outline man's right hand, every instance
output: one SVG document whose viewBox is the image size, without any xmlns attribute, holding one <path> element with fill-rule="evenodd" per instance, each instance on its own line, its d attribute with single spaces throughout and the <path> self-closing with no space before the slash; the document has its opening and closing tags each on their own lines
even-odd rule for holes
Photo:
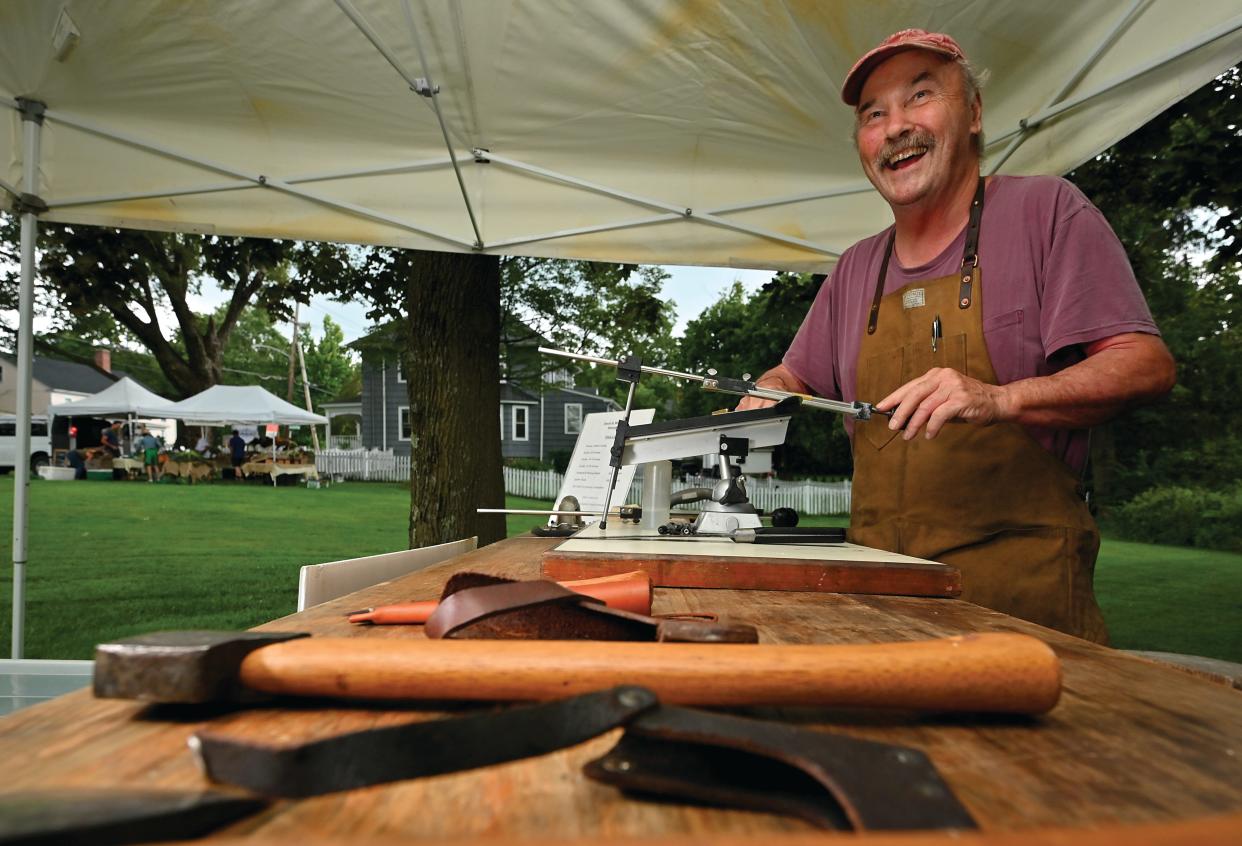
<svg viewBox="0 0 1242 846">
<path fill-rule="evenodd" d="M 761 375 L 756 381 L 756 386 L 797 393 L 810 393 L 810 387 L 804 383 L 784 365 L 780 364 Z M 742 398 L 735 410 L 740 411 L 770 407 L 777 403 L 772 400 L 748 396 Z"/>
</svg>

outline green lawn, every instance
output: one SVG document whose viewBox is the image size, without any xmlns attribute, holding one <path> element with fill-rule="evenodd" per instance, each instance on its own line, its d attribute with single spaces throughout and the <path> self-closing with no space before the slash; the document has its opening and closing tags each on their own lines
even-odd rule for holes
<svg viewBox="0 0 1242 846">
<path fill-rule="evenodd" d="M 85 658 L 98 640 L 163 628 L 244 628 L 294 611 L 298 568 L 302 565 L 403 549 L 406 543 L 407 493 L 397 484 L 348 483 L 321 490 L 222 483 L 199 485 L 93 482 L 32 482 L 27 587 L 26 657 L 38 658 Z M 1098 568 L 1097 589 L 1117 646 L 1193 653 L 1242 662 L 1242 555 L 1105 540 Z M 0 657 L 9 655 L 12 572 L 8 544 L 0 573 Z M 0 478 L 0 519 L 10 520 L 13 484 L 11 476 Z M 522 533 L 545 518 L 514 516 L 508 517 L 509 534 Z M 510 498 L 509 507 L 547 508 L 549 504 Z M 843 517 L 806 519 L 805 524 L 845 525 Z"/>
</svg>

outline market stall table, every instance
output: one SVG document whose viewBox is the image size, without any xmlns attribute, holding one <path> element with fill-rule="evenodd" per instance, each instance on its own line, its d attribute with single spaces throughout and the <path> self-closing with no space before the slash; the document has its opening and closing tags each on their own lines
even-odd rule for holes
<svg viewBox="0 0 1242 846">
<path fill-rule="evenodd" d="M 1045 638 L 1064 662 L 1064 692 L 1060 704 L 1044 718 L 952 717 L 804 708 L 751 708 L 749 714 L 925 750 L 984 831 L 1174 822 L 1242 812 L 1242 692 L 1180 670 L 1091 644 L 958 600 L 857 595 L 715 590 L 657 589 L 654 612 L 716 612 L 757 625 L 763 640 L 772 643 L 861 643 L 926 639 L 982 631 L 1022 632 Z M 357 844 L 377 835 L 425 838 L 500 834 L 540 838 L 692 834 L 701 839 L 747 834 L 773 844 L 778 833 L 806 831 L 808 826 L 792 818 L 631 798 L 583 777 L 582 765 L 609 750 L 618 735 L 613 732 L 567 750 L 503 765 L 296 801 L 284 801 L 217 834 L 290 840 L 316 836 Z M 357 729 L 425 720 L 442 712 L 377 706 L 348 708 L 325 702 L 230 711 L 161 712 L 128 701 L 96 700 L 84 690 L 0 719 L 0 759 L 22 764 L 10 767 L 0 793 L 90 787 L 195 790 L 207 786 L 185 741 L 209 719 L 215 729 L 250 738 L 312 739 Z M 265 624 L 259 629 L 374 640 L 422 638 L 418 627 L 350 625 L 343 614 L 361 607 L 435 597 L 452 571 L 471 570 L 518 578 L 536 577 L 541 553 L 557 541 L 523 536 L 478 550 L 429 569 Z"/>
<path fill-rule="evenodd" d="M 112 467 L 127 472 L 131 477 L 140 474 L 144 471 L 144 463 L 142 459 L 134 458 L 114 458 L 112 462 Z"/>
<path fill-rule="evenodd" d="M 274 486 L 281 475 L 292 475 L 301 476 L 308 479 L 319 479 L 315 463 L 287 463 L 267 461 L 251 461 L 243 464 L 241 468 L 244 476 L 269 475 Z"/>
</svg>

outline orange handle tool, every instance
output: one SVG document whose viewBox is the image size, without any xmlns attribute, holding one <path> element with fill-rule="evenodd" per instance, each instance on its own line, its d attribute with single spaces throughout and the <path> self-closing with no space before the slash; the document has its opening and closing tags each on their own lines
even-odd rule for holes
<svg viewBox="0 0 1242 846">
<path fill-rule="evenodd" d="M 610 607 L 635 613 L 649 615 L 651 611 L 652 587 L 650 576 L 641 570 L 627 573 L 589 579 L 559 582 L 566 588 L 600 600 Z M 438 605 L 436 599 L 380 606 L 348 616 L 350 623 L 392 624 L 421 624 L 426 622 Z"/>
<path fill-rule="evenodd" d="M 1010 633 L 987 633 L 916 642 L 852 645 L 711 644 L 573 641 L 403 640 L 356 638 L 296 639 L 259 648 L 243 660 L 239 679 L 246 687 L 269 693 L 336 698 L 499 701 L 555 699 L 627 683 L 653 689 L 663 702 L 712 706 L 789 705 L 895 708 L 936 712 L 1045 713 L 1057 703 L 1061 688 L 1061 664 L 1049 645 L 1034 637 Z"/>
</svg>

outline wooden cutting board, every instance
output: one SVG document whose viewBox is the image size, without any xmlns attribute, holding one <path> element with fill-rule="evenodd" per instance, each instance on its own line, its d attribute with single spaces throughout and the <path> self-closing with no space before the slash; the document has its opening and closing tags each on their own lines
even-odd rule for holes
<svg viewBox="0 0 1242 846">
<path fill-rule="evenodd" d="M 961 572 L 948 565 L 852 544 L 816 545 L 758 545 L 719 540 L 664 538 L 633 526 L 612 524 L 604 538 L 593 524 L 542 555 L 541 576 L 554 580 L 581 579 L 640 570 L 649 574 L 655 586 L 664 587 L 802 591 L 938 597 L 955 597 L 961 593 Z"/>
</svg>

